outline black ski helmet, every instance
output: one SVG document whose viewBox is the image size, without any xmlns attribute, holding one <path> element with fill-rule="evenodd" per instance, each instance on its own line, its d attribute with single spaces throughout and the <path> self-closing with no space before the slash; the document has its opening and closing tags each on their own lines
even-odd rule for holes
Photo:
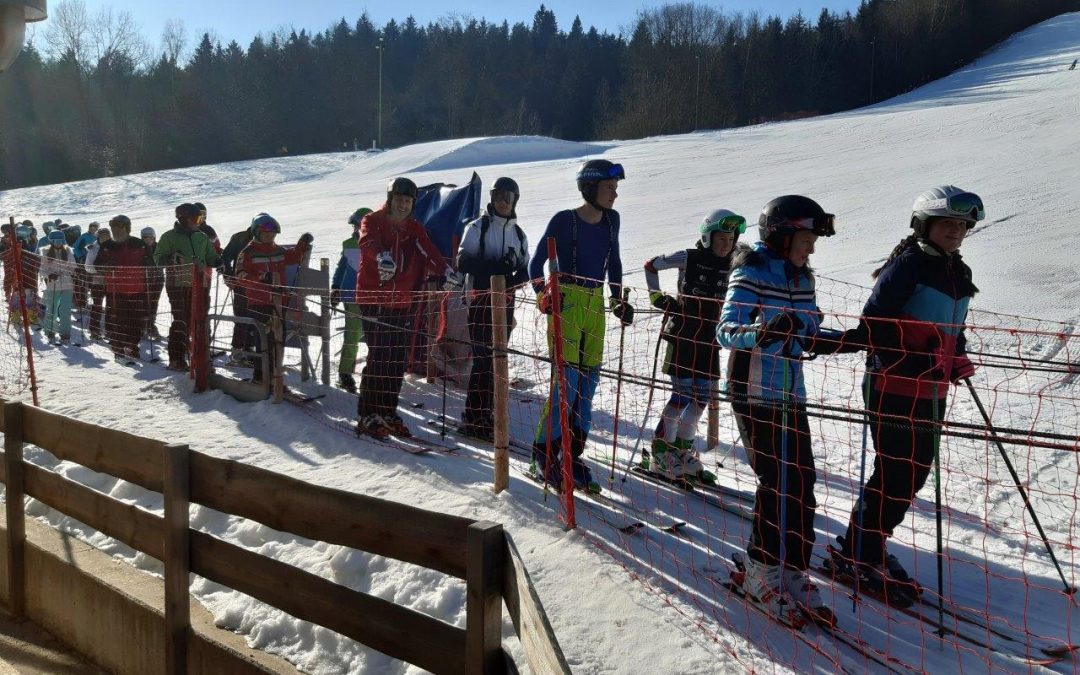
<svg viewBox="0 0 1080 675">
<path fill-rule="evenodd" d="M 585 162 L 579 169 L 576 175 L 576 179 L 578 190 L 587 203 L 600 210 L 606 210 L 596 204 L 597 185 L 600 181 L 613 179 L 618 180 L 626 179 L 623 166 L 604 159 L 593 159 Z"/>
<path fill-rule="evenodd" d="M 509 192 L 513 194 L 512 213 L 520 197 L 520 192 L 518 184 L 512 179 L 508 177 L 500 177 L 495 182 L 489 194 L 491 203 L 494 204 L 496 194 L 499 192 Z"/>
<path fill-rule="evenodd" d="M 200 211 L 194 204 L 188 203 L 183 203 L 176 207 L 175 212 L 176 219 L 181 222 L 184 222 L 188 220 L 193 220 L 200 215 Z"/>
<path fill-rule="evenodd" d="M 418 190 L 416 185 L 411 179 L 404 177 L 397 177 L 390 181 L 387 188 L 387 204 L 388 206 L 394 194 L 411 197 L 415 201 L 418 195 Z"/>
<path fill-rule="evenodd" d="M 759 217 L 759 235 L 761 240 L 777 252 L 786 253 L 790 236 L 799 230 L 808 230 L 819 236 L 829 237 L 835 234 L 833 214 L 826 213 L 818 203 L 808 197 L 797 195 L 785 195 L 772 200 L 764 206 Z"/>
</svg>

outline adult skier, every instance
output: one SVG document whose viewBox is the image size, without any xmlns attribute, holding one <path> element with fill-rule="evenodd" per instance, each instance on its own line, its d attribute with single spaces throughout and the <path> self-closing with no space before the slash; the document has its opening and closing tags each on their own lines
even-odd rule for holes
<svg viewBox="0 0 1080 675">
<path fill-rule="evenodd" d="M 846 533 L 839 537 L 828 563 L 839 572 L 857 578 L 860 590 L 884 596 L 890 605 L 911 606 L 919 589 L 897 557 L 887 552 L 886 541 L 904 518 L 914 497 L 927 479 L 935 455 L 935 421 L 939 423 L 946 408 L 949 385 L 971 376 L 975 367 L 966 355 L 964 325 L 970 300 L 977 291 L 970 270 L 958 251 L 968 231 L 986 215 L 980 196 L 951 185 L 936 187 L 919 195 L 914 202 L 910 222 L 913 232 L 895 247 L 885 264 L 873 272 L 875 286 L 862 314 L 863 344 L 869 344 L 865 387 L 867 408 L 872 414 L 870 429 L 876 453 L 873 471 L 852 514 Z"/>
<path fill-rule="evenodd" d="M 362 337 L 362 325 L 360 309 L 356 296 L 356 285 L 360 259 L 359 236 L 361 220 L 368 214 L 372 213 L 371 209 L 361 207 L 350 215 L 347 222 L 352 228 L 351 236 L 342 242 L 342 252 L 331 283 L 330 303 L 332 308 L 339 303 L 343 303 L 345 318 L 344 338 L 338 370 L 338 386 L 351 393 L 356 393 L 356 385 L 354 375 L 359 343 Z"/>
<path fill-rule="evenodd" d="M 618 196 L 618 182 L 626 177 L 623 167 L 602 158 L 584 162 L 576 176 L 577 187 L 584 201 L 579 207 L 558 212 L 551 219 L 534 252 L 529 268 L 540 312 L 551 314 L 551 300 L 543 283 L 544 265 L 548 258 L 547 240 L 554 237 L 560 271 L 561 319 L 565 380 L 573 480 L 579 488 L 599 492 L 599 487 L 582 458 L 592 419 L 592 401 L 599 379 L 606 323 L 605 318 L 603 285 L 606 277 L 611 293 L 609 305 L 614 316 L 627 325 L 633 322 L 634 308 L 622 298 L 622 266 L 619 242 L 620 216 L 612 207 Z M 552 367 L 551 392 L 540 419 L 533 445 L 533 469 L 551 483 L 560 485 L 561 465 L 560 453 L 562 433 L 559 420 L 559 376 Z"/>
<path fill-rule="evenodd" d="M 499 177 L 490 192 L 490 200 L 485 213 L 465 226 L 457 254 L 457 270 L 465 276 L 465 290 L 468 303 L 468 323 L 472 352 L 472 364 L 462 421 L 465 434 L 490 442 L 494 440 L 494 375 L 492 345 L 493 318 L 490 279 L 494 274 L 506 277 L 507 294 L 505 322 L 508 336 L 513 323 L 515 288 L 528 280 L 528 264 L 529 258 L 527 237 L 516 221 L 516 205 L 521 196 L 518 184 L 510 177 Z"/>
<path fill-rule="evenodd" d="M 717 324 L 727 289 L 733 254 L 739 235 L 745 231 L 745 218 L 725 209 L 718 209 L 707 214 L 699 227 L 699 238 L 693 248 L 651 258 L 644 265 L 651 303 L 667 317 L 661 336 L 667 343 L 662 371 L 672 379 L 672 393 L 664 409 L 652 443 L 652 452 L 643 463 L 644 467 L 672 480 L 695 479 L 712 484 L 717 480 L 714 474 L 706 470 L 693 446 L 699 421 L 712 399 L 716 383 L 720 377 L 720 349 L 715 339 Z M 659 281 L 659 271 L 678 269 L 678 298 L 662 293 Z"/>
<path fill-rule="evenodd" d="M 733 350 L 729 359 L 728 388 L 741 437 L 758 480 L 751 537 L 746 553 L 734 555 L 741 572 L 732 579 L 766 611 L 788 625 L 801 626 L 808 620 L 832 624 L 835 619 L 806 573 L 815 536 L 813 526 L 816 504 L 813 490 L 816 479 L 801 362 L 803 354 L 825 354 L 858 349 L 844 344 L 844 333 L 820 328 L 821 313 L 816 304 L 815 280 L 808 263 L 818 237 L 834 235 L 833 217 L 807 196 L 787 195 L 766 203 L 759 217 L 760 242 L 736 256 L 716 336 L 720 344 Z"/>
<path fill-rule="evenodd" d="M 368 353 L 359 388 L 357 433 L 380 438 L 391 436 L 410 437 L 411 432 L 397 413 L 397 408 L 413 325 L 418 288 L 429 277 L 448 277 L 453 273 L 421 224 L 411 215 L 419 192 L 414 182 L 403 176 L 389 182 L 385 204 L 379 210 L 362 217 L 358 242 L 360 258 L 356 287 Z"/>
<path fill-rule="evenodd" d="M 304 232 L 295 247 L 287 250 L 274 241 L 281 230 L 281 225 L 271 216 L 262 212 L 254 218 L 251 225 L 256 237 L 241 252 L 236 262 L 237 282 L 244 290 L 246 301 L 246 316 L 260 322 L 267 337 L 268 352 L 272 355 L 276 354 L 278 337 L 271 328 L 275 312 L 280 321 L 284 322 L 283 309 L 288 293 L 286 271 L 288 266 L 300 264 L 311 247 L 313 235 Z M 262 383 L 265 375 L 262 370 L 262 359 L 254 359 L 253 383 Z M 255 352 L 260 351 L 261 342 L 256 335 L 247 339 Z M 276 366 L 272 356 L 271 371 Z"/>
</svg>

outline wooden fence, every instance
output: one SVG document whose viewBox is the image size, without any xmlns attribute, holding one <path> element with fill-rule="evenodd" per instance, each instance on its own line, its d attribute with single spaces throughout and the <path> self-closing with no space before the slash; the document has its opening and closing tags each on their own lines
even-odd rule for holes
<svg viewBox="0 0 1080 675">
<path fill-rule="evenodd" d="M 165 591 L 166 673 L 185 673 L 190 629 L 189 614 L 190 572 L 251 596 L 303 620 L 323 626 L 392 657 L 436 673 L 514 673 L 518 668 L 501 646 L 502 609 L 505 604 L 523 648 L 524 658 L 534 673 L 566 673 L 570 671 L 515 545 L 499 524 L 473 520 L 305 483 L 276 473 L 190 451 L 186 445 L 173 445 L 71 419 L 17 402 L 3 404 L 4 455 L 0 475 L 6 487 L 9 610 L 18 617 L 25 613 L 24 559 L 25 533 L 24 496 L 29 496 L 164 563 Z M 274 529 L 310 539 L 353 548 L 443 572 L 466 582 L 466 625 L 464 629 L 382 599 L 340 585 L 188 527 L 190 503 L 256 521 Z M 116 500 L 22 459 L 24 442 L 39 446 L 59 458 L 164 494 L 164 517 Z"/>
</svg>

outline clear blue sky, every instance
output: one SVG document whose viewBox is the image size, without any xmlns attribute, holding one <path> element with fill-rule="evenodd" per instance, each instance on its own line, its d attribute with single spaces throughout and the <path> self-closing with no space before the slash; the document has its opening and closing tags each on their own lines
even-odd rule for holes
<svg viewBox="0 0 1080 675">
<path fill-rule="evenodd" d="M 169 19 L 182 19 L 188 35 L 189 47 L 206 31 L 215 34 L 225 43 L 233 39 L 246 48 L 256 33 L 267 34 L 283 26 L 320 32 L 343 17 L 351 23 L 366 10 L 376 26 L 384 25 L 390 18 L 401 20 L 411 14 L 423 25 L 454 13 L 501 22 L 504 18 L 512 24 L 520 20 L 529 24 L 541 0 L 469 0 L 459 3 L 448 3 L 443 0 L 412 0 L 406 3 L 347 0 L 103 0 L 83 0 L 91 14 L 96 14 L 102 6 L 130 12 L 151 45 L 157 49 L 165 22 Z M 555 13 L 560 29 L 568 29 L 575 15 L 579 15 L 586 28 L 592 26 L 615 33 L 632 22 L 639 9 L 657 7 L 664 3 L 643 1 L 583 3 L 573 0 L 551 0 L 543 3 Z M 726 12 L 758 10 L 764 14 L 788 16 L 801 9 L 808 18 L 815 19 L 824 6 L 836 12 L 858 9 L 859 0 L 710 0 L 701 3 L 721 8 Z M 51 6 L 58 0 L 49 0 Z"/>
</svg>

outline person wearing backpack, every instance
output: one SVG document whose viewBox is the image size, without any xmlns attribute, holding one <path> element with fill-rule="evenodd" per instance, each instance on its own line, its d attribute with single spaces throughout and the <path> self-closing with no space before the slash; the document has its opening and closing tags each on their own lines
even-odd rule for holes
<svg viewBox="0 0 1080 675">
<path fill-rule="evenodd" d="M 506 278 L 507 295 L 505 323 L 508 337 L 513 321 L 514 304 L 513 299 L 514 288 L 528 281 L 528 267 L 529 255 L 527 237 L 516 221 L 516 205 L 520 197 L 520 191 L 516 182 L 507 176 L 497 179 L 490 193 L 491 200 L 482 216 L 466 225 L 457 254 L 457 269 L 465 278 L 465 289 L 468 302 L 468 323 L 472 352 L 472 366 L 462 421 L 462 433 L 490 442 L 494 441 L 494 375 L 492 345 L 493 319 L 490 277 L 500 275 Z"/>
</svg>

